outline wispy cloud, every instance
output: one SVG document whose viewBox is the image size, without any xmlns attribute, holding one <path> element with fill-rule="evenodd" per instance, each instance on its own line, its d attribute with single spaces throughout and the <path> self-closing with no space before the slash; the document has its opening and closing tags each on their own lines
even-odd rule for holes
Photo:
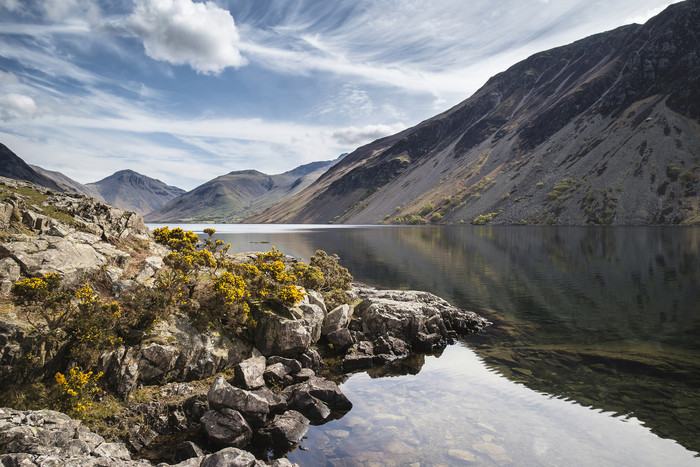
<svg viewBox="0 0 700 467">
<path fill-rule="evenodd" d="M 102 2 L 90 0 L 45 0 L 40 2 L 0 1 L 0 140 L 32 163 L 63 172 L 83 183 L 98 180 L 119 169 L 130 168 L 188 189 L 223 173 L 248 168 L 276 174 L 307 162 L 330 159 L 380 137 L 395 133 L 465 99 L 490 77 L 531 54 L 630 22 L 645 20 L 671 2 L 660 0 L 583 1 L 505 0 L 501 2 L 448 0 L 342 0 L 331 2 L 300 0 L 286 2 L 237 0 L 143 0 Z"/>
</svg>

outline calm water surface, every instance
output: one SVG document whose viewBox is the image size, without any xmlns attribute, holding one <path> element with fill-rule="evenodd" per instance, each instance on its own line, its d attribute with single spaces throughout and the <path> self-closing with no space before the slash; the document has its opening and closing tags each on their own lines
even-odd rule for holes
<svg viewBox="0 0 700 467">
<path fill-rule="evenodd" d="M 700 228 L 631 227 L 611 228 L 509 226 L 397 227 L 261 226 L 215 225 L 218 238 L 231 243 L 233 251 L 261 251 L 273 246 L 307 261 L 317 248 L 336 253 L 358 281 L 381 287 L 428 290 L 460 306 L 484 313 L 494 324 L 487 331 L 448 348 L 439 356 L 419 356 L 393 370 L 353 374 L 340 386 L 355 406 L 345 417 L 310 429 L 304 442 L 287 457 L 304 465 L 700 465 L 700 305 Z M 209 226 L 187 226 L 196 231 Z"/>
</svg>

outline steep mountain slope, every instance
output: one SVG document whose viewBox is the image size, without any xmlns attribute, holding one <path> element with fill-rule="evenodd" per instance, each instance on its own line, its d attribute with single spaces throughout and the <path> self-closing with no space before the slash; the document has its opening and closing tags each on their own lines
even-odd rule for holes
<svg viewBox="0 0 700 467">
<path fill-rule="evenodd" d="M 60 172 L 48 170 L 35 165 L 29 164 L 30 167 L 40 174 L 53 180 L 61 186 L 65 187 L 66 191 L 71 191 L 86 194 L 104 202 L 104 200 L 99 192 L 92 187 L 80 183 L 74 180 Z"/>
<path fill-rule="evenodd" d="M 38 172 L 31 167 L 12 151 L 4 145 L 0 143 L 0 176 L 18 180 L 25 180 L 50 189 L 60 191 L 66 190 L 58 184 L 52 179 Z"/>
<path fill-rule="evenodd" d="M 644 25 L 626 26 L 537 54 L 493 77 L 473 96 L 448 111 L 400 133 L 357 149 L 303 192 L 245 222 L 327 223 L 487 223 L 632 224 L 665 223 L 694 223 L 699 221 L 700 123 L 700 0 L 692 0 L 673 5 Z"/>
<path fill-rule="evenodd" d="M 147 222 L 235 222 L 245 217 L 261 211 L 305 189 L 339 159 L 335 161 L 326 161 L 310 163 L 278 175 L 268 175 L 254 170 L 236 171 L 216 178 L 173 200 L 144 217 Z"/>
<path fill-rule="evenodd" d="M 105 202 L 121 209 L 144 215 L 157 209 L 167 202 L 186 192 L 177 187 L 167 185 L 159 180 L 151 178 L 130 170 L 122 170 L 97 182 L 88 184 L 86 186 L 97 191 Z"/>
</svg>

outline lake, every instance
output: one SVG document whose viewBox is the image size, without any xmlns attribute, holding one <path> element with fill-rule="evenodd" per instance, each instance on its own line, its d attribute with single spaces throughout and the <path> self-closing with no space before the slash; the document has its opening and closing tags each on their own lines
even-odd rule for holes
<svg viewBox="0 0 700 467">
<path fill-rule="evenodd" d="M 700 228 L 660 227 L 459 226 L 389 226 L 183 225 L 194 232 L 210 226 L 217 229 L 217 237 L 232 244 L 232 251 L 262 251 L 274 247 L 307 261 L 317 248 L 338 254 L 357 281 L 380 287 L 427 290 L 457 305 L 481 313 L 494 323 L 486 331 L 447 348 L 441 355 L 417 356 L 393 368 L 350 374 L 340 386 L 355 407 L 342 418 L 311 428 L 297 449 L 287 455 L 291 461 L 306 465 L 700 465 Z"/>
</svg>

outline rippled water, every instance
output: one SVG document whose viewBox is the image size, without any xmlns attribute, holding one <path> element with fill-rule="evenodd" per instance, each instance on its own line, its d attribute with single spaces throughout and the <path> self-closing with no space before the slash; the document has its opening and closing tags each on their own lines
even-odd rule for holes
<svg viewBox="0 0 700 467">
<path fill-rule="evenodd" d="M 458 305 L 485 313 L 495 324 L 483 334 L 468 337 L 463 344 L 449 347 L 442 355 L 414 359 L 399 369 L 403 376 L 374 377 L 376 372 L 352 374 L 341 386 L 355 406 L 344 418 L 311 429 L 299 448 L 288 456 L 303 465 L 454 465 L 474 463 L 484 465 L 700 465 L 700 367 L 700 229 L 649 227 L 609 228 L 509 226 L 398 227 L 214 226 L 235 251 L 260 251 L 275 246 L 285 252 L 306 259 L 317 249 L 338 253 L 357 280 L 383 287 L 428 290 Z"/>
</svg>

